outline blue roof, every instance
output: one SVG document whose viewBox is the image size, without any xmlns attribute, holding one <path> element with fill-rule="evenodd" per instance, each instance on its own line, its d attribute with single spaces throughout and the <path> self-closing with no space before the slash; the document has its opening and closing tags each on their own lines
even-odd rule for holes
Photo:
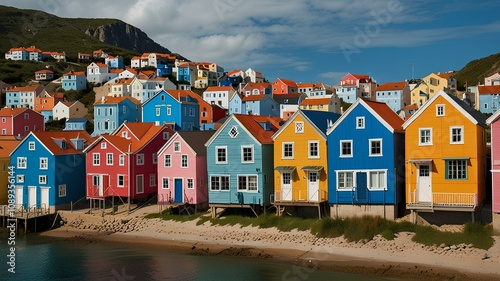
<svg viewBox="0 0 500 281">
<path fill-rule="evenodd" d="M 74 123 L 87 122 L 87 118 L 70 118 L 66 120 L 66 123 Z"/>
<path fill-rule="evenodd" d="M 337 113 L 331 112 L 320 111 L 310 110 L 301 110 L 308 119 L 310 119 L 313 124 L 322 132 L 326 134 L 328 129 L 328 124 L 330 120 L 333 124 L 337 119 L 339 119 L 341 115 Z"/>
</svg>

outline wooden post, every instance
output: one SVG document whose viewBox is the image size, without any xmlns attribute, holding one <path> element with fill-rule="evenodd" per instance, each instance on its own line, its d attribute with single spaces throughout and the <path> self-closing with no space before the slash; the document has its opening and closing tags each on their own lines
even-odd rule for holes
<svg viewBox="0 0 500 281">
<path fill-rule="evenodd" d="M 113 216 L 115 213 L 114 200 L 114 196 L 112 196 L 112 212 Z"/>
</svg>

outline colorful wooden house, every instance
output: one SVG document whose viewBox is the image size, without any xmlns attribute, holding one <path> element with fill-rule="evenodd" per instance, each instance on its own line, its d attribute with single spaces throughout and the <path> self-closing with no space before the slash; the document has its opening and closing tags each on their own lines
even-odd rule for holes
<svg viewBox="0 0 500 281">
<path fill-rule="evenodd" d="M 0 136 L 0 205 L 8 205 L 8 191 L 7 191 L 9 184 L 10 186 L 9 179 L 10 154 L 14 149 L 15 149 L 20 142 L 21 141 L 13 136 Z"/>
<path fill-rule="evenodd" d="M 405 140 L 402 125 L 404 121 L 385 103 L 358 99 L 327 132 L 328 146 L 328 174 L 329 196 L 328 201 L 331 206 L 331 217 L 347 217 L 361 215 L 370 215 L 383 217 L 387 219 L 394 219 L 401 215 L 404 208 L 405 183 L 404 164 L 404 150 Z"/>
<path fill-rule="evenodd" d="M 31 109 L 27 108 L 13 108 L 5 107 L 0 110 L 0 135 L 11 135 L 24 137 L 30 133 L 30 131 L 43 131 L 44 129 L 45 123 L 43 115 Z"/>
<path fill-rule="evenodd" d="M 76 71 L 71 71 L 69 72 L 64 74 L 61 80 L 61 85 L 63 89 L 67 91 L 69 90 L 73 90 L 78 91 L 85 90 L 87 87 L 87 82 L 85 74 L 87 74 L 83 71 L 75 72 Z"/>
<path fill-rule="evenodd" d="M 158 181 L 158 204 L 185 204 L 189 206 L 195 206 L 195 209 L 204 209 L 208 207 L 208 187 L 206 149 L 204 145 L 214 133 L 216 131 L 181 131 L 175 133 L 163 146 L 158 152 Z"/>
<path fill-rule="evenodd" d="M 216 208 L 234 208 L 239 207 L 250 208 L 257 214 L 262 207 L 270 205 L 270 199 L 274 189 L 273 172 L 273 144 L 272 135 L 279 129 L 281 119 L 277 117 L 257 116 L 232 114 L 206 143 L 209 187 L 209 205 L 212 210 L 212 215 L 216 215 Z"/>
<path fill-rule="evenodd" d="M 10 160 L 15 178 L 15 199 L 17 207 L 21 207 L 28 212 L 44 213 L 53 213 L 57 210 L 64 209 L 70 209 L 72 203 L 85 197 L 85 172 L 86 160 L 83 150 L 92 140 L 89 134 L 85 131 L 33 131 L 23 139 L 10 155 Z"/>
<path fill-rule="evenodd" d="M 278 214 L 282 213 L 287 206 L 303 206 L 318 207 L 319 215 L 321 218 L 321 207 L 326 207 L 328 196 L 327 153 L 327 142 L 326 134 L 327 130 L 341 115 L 329 112 L 297 110 L 273 136 L 274 144 L 274 182 L 276 183 L 274 193 L 274 200 L 273 204 L 277 207 Z"/>
<path fill-rule="evenodd" d="M 500 111 L 496 111 L 494 114 L 487 119 L 487 123 L 491 128 L 491 164 L 492 186 L 492 210 L 493 226 L 496 231 L 500 230 L 500 144 Z"/>
<path fill-rule="evenodd" d="M 141 121 L 141 104 L 137 99 L 129 97 L 116 97 L 106 96 L 101 98 L 99 101 L 94 103 L 94 130 L 93 135 L 109 134 L 116 130 L 123 122 L 137 122 Z"/>
<path fill-rule="evenodd" d="M 480 112 L 473 109 L 458 98 L 443 91 L 439 91 L 429 100 L 402 125 L 405 130 L 406 196 L 406 208 L 412 211 L 412 213 L 442 211 L 457 211 L 474 213 L 483 202 L 485 197 L 486 159 L 486 119 Z"/>
<path fill-rule="evenodd" d="M 297 83 L 291 80 L 279 78 L 277 78 L 272 84 L 272 93 L 273 95 L 286 94 L 293 94 L 298 93 L 298 87 Z"/>
<path fill-rule="evenodd" d="M 112 197 L 120 197 L 130 199 L 151 197 L 157 194 L 157 152 L 174 133 L 168 125 L 156 125 L 150 122 L 125 122 L 110 135 L 102 135 L 85 149 L 87 162 L 86 171 L 86 197 L 94 202 Z"/>
</svg>

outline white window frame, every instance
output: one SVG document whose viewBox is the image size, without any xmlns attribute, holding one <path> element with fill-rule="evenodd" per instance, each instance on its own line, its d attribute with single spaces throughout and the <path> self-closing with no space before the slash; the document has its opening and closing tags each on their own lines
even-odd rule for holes
<svg viewBox="0 0 500 281">
<path fill-rule="evenodd" d="M 40 157 L 39 160 L 40 163 L 39 168 L 41 170 L 47 170 L 48 168 L 48 158 L 46 157 Z"/>
<path fill-rule="evenodd" d="M 20 169 L 27 169 L 27 157 L 17 157 L 17 168 Z"/>
<path fill-rule="evenodd" d="M 464 126 L 450 126 L 450 144 L 464 144 Z M 453 141 L 453 130 L 456 129 L 460 129 L 460 141 Z"/>
<path fill-rule="evenodd" d="M 17 174 L 19 175 L 16 175 L 16 182 L 19 183 L 24 183 L 25 177 L 25 176 L 21 174 Z"/>
<path fill-rule="evenodd" d="M 359 117 L 356 117 L 356 129 L 365 129 L 365 117 L 363 116 Z"/>
<path fill-rule="evenodd" d="M 106 165 L 108 166 L 112 166 L 114 161 L 113 157 L 114 159 L 113 153 L 106 153 Z"/>
<path fill-rule="evenodd" d="M 169 177 L 162 177 L 162 189 L 168 189 L 166 190 L 170 189 L 170 186 Z"/>
<path fill-rule="evenodd" d="M 228 162 L 228 151 L 227 146 L 216 146 L 215 149 L 215 163 L 218 164 L 227 164 Z M 219 150 L 219 149 L 223 149 L 225 152 L 225 161 L 219 161 L 219 156 L 218 158 Z"/>
<path fill-rule="evenodd" d="M 294 159 L 294 142 L 283 142 L 282 145 L 282 159 Z M 286 156 L 285 153 L 285 149 L 286 145 L 291 145 L 291 156 Z"/>
<path fill-rule="evenodd" d="M 136 157 L 136 165 L 144 165 L 144 154 L 137 154 Z"/>
<path fill-rule="evenodd" d="M 29 149 L 28 147 L 29 151 L 34 151 L 35 149 L 35 142 L 34 141 L 30 141 L 29 144 Z"/>
<path fill-rule="evenodd" d="M 187 154 L 182 154 L 181 157 L 181 168 L 188 168 L 188 158 L 189 158 Z"/>
<path fill-rule="evenodd" d="M 368 150 L 369 152 L 369 156 L 372 157 L 379 157 L 383 156 L 383 139 L 379 138 L 375 139 L 369 139 L 369 143 L 368 141 L 369 146 Z M 378 142 L 376 141 L 380 142 L 380 153 L 378 154 L 373 154 L 372 151 L 372 147 L 374 142 Z"/>
<path fill-rule="evenodd" d="M 340 153 L 339 157 L 344 158 L 352 158 L 353 156 L 353 140 L 340 140 Z M 345 143 L 349 143 L 350 145 L 350 154 L 343 154 L 343 144 Z"/>
<path fill-rule="evenodd" d="M 102 142 L 101 145 L 101 149 L 106 149 L 107 147 L 107 143 L 106 142 Z"/>
<path fill-rule="evenodd" d="M 100 166 L 100 153 L 92 153 L 92 165 L 95 166 Z"/>
<path fill-rule="evenodd" d="M 445 116 L 445 104 L 436 104 L 436 116 L 439 117 Z M 442 109 L 442 111 L 440 114 L 440 109 Z"/>
<path fill-rule="evenodd" d="M 319 159 L 320 157 L 320 145 L 318 140 L 311 140 L 313 141 L 308 141 L 308 158 L 311 159 Z M 317 155 L 312 155 L 311 145 L 313 144 L 316 144 L 316 151 Z"/>
<path fill-rule="evenodd" d="M 210 187 L 210 191 L 228 192 L 230 191 L 230 175 L 211 175 L 209 179 Z M 228 188 L 223 190 L 221 188 L 222 184 L 222 178 L 227 178 L 228 186 Z M 212 179 L 214 178 L 218 178 L 219 189 L 213 189 L 213 183 Z"/>
<path fill-rule="evenodd" d="M 192 178 L 188 178 L 187 181 L 187 189 L 194 189 L 194 179 Z"/>
<path fill-rule="evenodd" d="M 117 187 L 124 187 L 125 179 L 125 175 L 123 174 L 118 174 L 117 177 Z M 122 182 L 120 185 L 120 177 Z"/>
<path fill-rule="evenodd" d="M 387 170 L 369 170 L 367 173 L 367 177 L 368 177 L 367 181 L 368 183 L 368 189 L 371 190 L 387 190 Z M 377 175 L 376 185 L 375 186 L 372 182 L 372 173 L 376 173 Z M 380 176 L 382 175 L 383 177 L 383 186 L 379 186 L 380 180 Z"/>
<path fill-rule="evenodd" d="M 294 122 L 295 132 L 296 134 L 300 134 L 304 133 L 305 129 L 304 126 L 304 122 L 302 121 L 296 121 Z"/>
<path fill-rule="evenodd" d="M 95 186 L 99 186 L 101 181 L 101 175 L 97 174 L 93 174 L 95 175 L 92 175 L 92 185 Z"/>
<path fill-rule="evenodd" d="M 258 175 L 256 174 L 238 174 L 237 177 L 237 191 L 240 192 L 258 193 Z M 255 189 L 249 189 L 249 182 L 250 177 L 255 178 Z M 246 182 L 245 180 L 246 185 L 244 189 L 242 188 L 240 188 L 240 177 L 242 177 L 246 178 Z"/>
<path fill-rule="evenodd" d="M 174 142 L 174 147 L 173 145 L 174 149 L 173 147 L 174 152 L 179 153 L 177 152 L 181 152 L 181 143 L 179 141 L 175 141 L 177 142 Z"/>
<path fill-rule="evenodd" d="M 356 172 L 351 170 L 343 170 L 339 171 L 335 171 L 336 173 L 336 185 L 337 191 L 351 191 L 354 189 L 355 185 Z M 343 185 L 345 185 L 347 183 L 347 179 L 346 175 L 349 174 L 353 175 L 352 176 L 352 186 L 350 187 L 344 187 L 346 186 L 341 187 L 340 176 L 341 174 L 344 175 Z"/>
<path fill-rule="evenodd" d="M 419 146 L 428 146 L 433 145 L 433 129 L 431 128 L 419 128 L 419 132 L 418 136 Z M 429 131 L 430 133 L 429 138 L 429 142 L 422 142 L 422 132 L 425 131 Z"/>
<path fill-rule="evenodd" d="M 39 175 L 39 181 L 38 179 L 39 184 L 44 185 L 48 184 L 47 183 L 47 176 L 45 175 Z"/>
<path fill-rule="evenodd" d="M 125 156 L 124 154 L 120 154 L 119 157 L 119 166 L 124 166 L 125 164 Z"/>
<path fill-rule="evenodd" d="M 143 194 L 144 192 L 145 187 L 144 184 L 144 175 L 142 174 L 138 174 L 140 175 L 136 175 L 136 193 L 139 194 Z M 139 183 L 143 184 L 142 185 L 141 187 L 142 189 L 143 190 L 139 190 Z M 143 181 L 139 181 L 139 178 L 143 179 L 141 180 Z"/>
<path fill-rule="evenodd" d="M 241 148 L 241 163 L 254 163 L 254 146 L 252 145 L 242 145 Z M 250 148 L 251 150 L 251 160 L 246 160 L 245 162 L 245 155 L 244 150 Z"/>
<path fill-rule="evenodd" d="M 169 168 L 172 167 L 172 158 L 171 154 L 164 154 L 164 166 L 165 168 Z M 168 159 L 168 164 L 167 162 Z"/>
</svg>

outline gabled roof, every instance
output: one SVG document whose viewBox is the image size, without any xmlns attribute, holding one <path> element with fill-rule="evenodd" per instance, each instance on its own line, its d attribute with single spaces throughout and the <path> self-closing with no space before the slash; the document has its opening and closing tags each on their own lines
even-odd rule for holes
<svg viewBox="0 0 500 281">
<path fill-rule="evenodd" d="M 478 93 L 481 94 L 500 94 L 500 85 L 493 85 L 489 86 L 478 86 Z"/>
<path fill-rule="evenodd" d="M 296 87 L 298 87 L 296 82 L 295 82 L 291 80 L 279 78 L 276 79 L 279 80 L 285 84 L 286 85 L 290 87 L 298 88 Z"/>
<path fill-rule="evenodd" d="M 447 79 L 449 79 L 456 73 L 452 72 L 448 72 L 444 73 L 438 73 L 437 75 L 442 78 Z"/>
<path fill-rule="evenodd" d="M 313 83 L 305 83 L 301 82 L 298 84 L 298 88 L 314 88 L 315 86 L 315 84 Z"/>
<path fill-rule="evenodd" d="M 498 120 L 500 116 L 500 110 L 498 110 L 486 120 L 486 124 L 489 125 L 490 125 Z"/>
<path fill-rule="evenodd" d="M 212 86 L 208 87 L 205 91 L 205 92 L 220 91 L 228 91 L 235 90 L 230 86 Z"/>
<path fill-rule="evenodd" d="M 16 108 L 5 107 L 1 109 L 0 110 L 0 117 L 7 117 L 16 116 L 24 112 L 29 110 L 29 109 L 24 107 Z"/>
<path fill-rule="evenodd" d="M 301 106 L 308 105 L 323 105 L 328 104 L 331 102 L 331 98 L 307 98 L 303 100 L 302 101 L 300 104 Z"/>
<path fill-rule="evenodd" d="M 458 110 L 470 121 L 475 125 L 479 125 L 486 128 L 486 119 L 482 113 L 474 109 L 461 100 L 457 97 L 449 94 L 441 90 L 436 94 L 424 104 L 424 106 L 420 108 L 403 124 L 403 128 L 405 129 L 429 107 L 438 97 L 442 97 L 445 99 L 453 106 Z"/>
<path fill-rule="evenodd" d="M 12 88 L 8 90 L 6 91 L 8 92 L 30 92 L 38 90 L 40 87 L 43 89 L 43 86 L 39 85 L 34 85 L 36 86 L 32 86 L 16 87 Z"/>
<path fill-rule="evenodd" d="M 77 149 L 72 145 L 71 139 L 81 138 L 85 140 L 88 145 L 94 140 L 85 130 L 79 130 L 77 131 L 33 131 L 29 133 L 39 140 L 42 145 L 50 152 L 54 155 L 77 154 L 83 153 L 83 151 Z M 64 149 L 59 146 L 56 141 L 66 141 L 66 148 Z M 19 145 L 20 146 L 29 138 L 29 134 Z"/>
<path fill-rule="evenodd" d="M 94 105 L 109 104 L 119 104 L 125 100 L 127 99 L 131 101 L 133 103 L 138 105 L 142 104 L 137 99 L 129 97 L 130 96 L 115 97 L 109 96 L 105 96 L 103 101 L 102 99 L 94 103 Z"/>
<path fill-rule="evenodd" d="M 365 74 L 356 74 L 348 73 L 350 74 L 354 77 L 358 79 L 359 80 L 363 79 L 368 80 L 370 79 L 370 76 Z"/>
<path fill-rule="evenodd" d="M 227 76 L 231 76 L 239 74 L 244 73 L 241 69 L 236 69 L 238 70 L 233 70 L 228 72 L 227 75 Z"/>
<path fill-rule="evenodd" d="M 85 72 L 83 71 L 72 71 L 65 73 L 64 76 L 73 75 L 80 76 L 85 75 Z"/>
<path fill-rule="evenodd" d="M 400 81 L 402 82 L 391 82 L 385 83 L 377 87 L 377 91 L 381 91 L 396 90 L 403 90 L 405 87 L 407 85 L 405 81 Z"/>
<path fill-rule="evenodd" d="M 41 69 L 43 70 L 39 70 L 34 73 L 55 73 L 51 70 L 47 69 Z"/>
<path fill-rule="evenodd" d="M 289 104 L 298 105 L 300 100 L 301 100 L 302 94 L 300 93 L 295 93 L 297 94 L 278 95 L 274 95 L 273 98 L 278 104 Z"/>
<path fill-rule="evenodd" d="M 158 155 L 164 152 L 172 143 L 178 137 L 180 137 L 192 150 L 197 156 L 206 156 L 206 148 L 204 144 L 213 136 L 216 131 L 212 130 L 207 131 L 179 131 L 174 134 L 163 146 L 158 152 Z"/>
<path fill-rule="evenodd" d="M 263 99 L 265 96 L 266 98 L 266 94 L 262 94 L 254 95 L 252 94 L 247 96 L 243 95 L 242 97 L 242 101 L 246 102 L 247 101 L 259 101 Z"/>
<path fill-rule="evenodd" d="M 288 126 L 294 123 L 296 118 L 300 115 L 316 132 L 320 136 L 326 141 L 326 133 L 328 128 L 330 124 L 336 121 L 340 116 L 340 114 L 329 112 L 309 110 L 304 110 L 298 109 L 281 127 L 272 137 L 274 141 Z"/>
<path fill-rule="evenodd" d="M 0 139 L 0 158 L 8 158 L 11 152 L 19 145 L 20 141 L 18 138 L 17 140 L 15 136 L 1 136 Z"/>
</svg>

